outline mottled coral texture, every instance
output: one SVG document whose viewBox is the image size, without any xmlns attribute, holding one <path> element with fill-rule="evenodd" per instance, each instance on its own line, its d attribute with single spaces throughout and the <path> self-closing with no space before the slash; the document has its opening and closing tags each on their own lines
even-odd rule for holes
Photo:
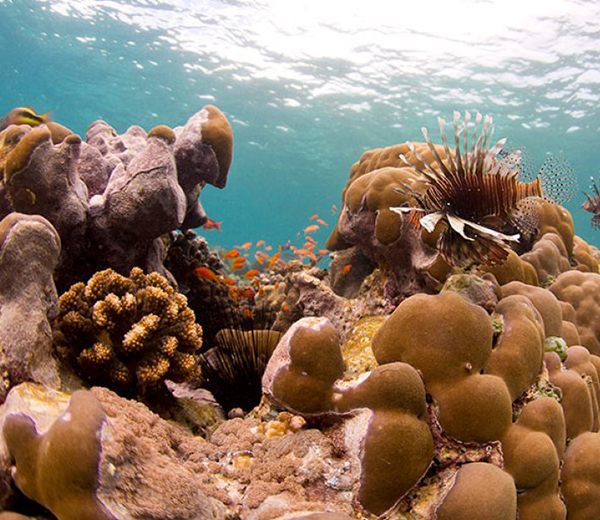
<svg viewBox="0 0 600 520">
<path fill-rule="evenodd" d="M 225 187 L 233 149 L 233 138 L 231 128 L 224 114 L 215 107 L 208 105 L 190 118 L 186 125 L 172 130 L 165 126 L 158 126 L 147 133 L 138 126 L 131 127 L 121 136 L 103 120 L 93 123 L 88 129 L 86 141 L 57 124 L 42 125 L 33 129 L 26 125 L 10 126 L 0 134 L 0 169 L 4 174 L 4 181 L 0 185 L 0 217 L 11 211 L 41 215 L 48 219 L 56 229 L 63 243 L 60 261 L 55 274 L 59 286 L 66 289 L 71 283 L 89 278 L 96 271 L 110 267 L 125 275 L 134 266 L 167 274 L 162 265 L 163 246 L 158 237 L 170 231 L 202 225 L 207 217 L 198 199 L 202 187 L 207 183 L 221 188 Z"/>
<path fill-rule="evenodd" d="M 199 374 L 198 362 L 195 355 L 202 343 L 202 328 L 195 323 L 194 313 L 187 306 L 187 299 L 171 287 L 165 278 L 156 273 L 145 275 L 140 268 L 133 268 L 129 277 L 122 276 L 110 269 L 96 273 L 87 284 L 77 283 L 59 299 L 59 313 L 55 321 L 54 334 L 55 347 L 59 355 L 71 364 L 83 378 L 95 384 L 103 384 L 126 394 L 138 394 L 153 388 L 168 379 L 177 382 L 186 381 Z"/>
</svg>

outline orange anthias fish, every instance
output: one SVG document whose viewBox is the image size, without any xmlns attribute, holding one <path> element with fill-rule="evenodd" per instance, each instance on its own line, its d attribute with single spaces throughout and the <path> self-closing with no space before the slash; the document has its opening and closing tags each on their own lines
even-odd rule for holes
<svg viewBox="0 0 600 520">
<path fill-rule="evenodd" d="M 235 280 L 234 280 L 230 278 L 221 278 L 219 281 L 227 285 L 233 286 L 236 284 Z"/>
<path fill-rule="evenodd" d="M 311 220 L 315 220 L 319 218 L 318 214 L 315 214 L 311 216 L 310 219 Z"/>
<path fill-rule="evenodd" d="M 325 223 L 325 221 L 321 219 L 317 219 L 316 222 L 317 222 L 323 226 L 327 227 L 328 225 L 326 221 Z"/>
<path fill-rule="evenodd" d="M 255 247 L 259 247 L 265 245 L 265 241 L 264 240 L 260 240 L 256 242 Z"/>
<path fill-rule="evenodd" d="M 306 249 L 297 249 L 295 252 L 296 254 L 304 256 L 308 256 L 311 260 L 316 261 L 314 262 L 319 261 L 318 260 L 315 254 L 310 251 Z"/>
<path fill-rule="evenodd" d="M 251 278 L 255 277 L 260 272 L 256 269 L 253 269 L 248 271 L 244 274 L 244 278 L 250 279 Z"/>
<path fill-rule="evenodd" d="M 238 247 L 241 249 L 246 250 L 248 250 L 251 246 L 252 248 L 253 243 L 251 242 L 247 242 Z"/>
<path fill-rule="evenodd" d="M 234 249 L 225 253 L 224 257 L 228 259 L 232 259 L 240 256 L 241 254 L 240 252 Z"/>
<path fill-rule="evenodd" d="M 208 218 L 206 222 L 202 225 L 203 230 L 210 230 L 215 229 L 220 232 L 222 231 L 221 228 L 222 221 L 217 222 L 209 218 Z"/>
<path fill-rule="evenodd" d="M 342 274 L 344 275 L 348 273 L 351 269 L 352 268 L 352 264 L 346 264 L 342 270 Z"/>
<path fill-rule="evenodd" d="M 211 269 L 204 267 L 201 267 L 194 269 L 194 274 L 199 278 L 197 279 L 208 281 L 215 281 L 218 277 L 218 275 L 214 273 Z"/>
<path fill-rule="evenodd" d="M 303 230 L 305 234 L 306 233 L 310 233 L 318 230 L 319 228 L 319 226 L 315 224 L 316 225 L 311 225 L 307 227 Z"/>
<path fill-rule="evenodd" d="M 269 263 L 269 269 L 272 269 L 275 264 L 280 257 L 281 256 L 281 252 L 277 252 L 279 253 L 274 254 Z"/>
</svg>

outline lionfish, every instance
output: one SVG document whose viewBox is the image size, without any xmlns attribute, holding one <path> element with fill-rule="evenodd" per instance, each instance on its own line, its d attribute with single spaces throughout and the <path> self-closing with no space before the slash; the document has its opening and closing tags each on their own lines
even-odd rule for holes
<svg viewBox="0 0 600 520">
<path fill-rule="evenodd" d="M 591 225 L 593 229 L 600 229 L 600 192 L 597 184 L 594 178 L 591 177 L 592 184 L 591 188 L 594 190 L 594 195 L 592 196 L 584 192 L 584 194 L 588 199 L 582 204 L 582 208 L 586 211 L 593 213 L 591 221 Z"/>
<path fill-rule="evenodd" d="M 411 164 L 401 153 L 400 159 L 425 179 L 425 189 L 421 193 L 406 185 L 395 190 L 411 197 L 416 205 L 390 208 L 399 214 L 408 213 L 410 222 L 432 232 L 440 222 L 444 224 L 436 245 L 441 257 L 453 266 L 468 267 L 474 264 L 494 265 L 504 262 L 511 248 L 509 244 L 531 239 L 537 232 L 539 197 L 560 204 L 572 196 L 575 181 L 574 172 L 567 162 L 553 156 L 546 160 L 533 180 L 525 183 L 527 173 L 522 150 L 508 151 L 504 148 L 507 139 L 501 139 L 491 146 L 494 128 L 492 118 L 476 113 L 470 147 L 468 151 L 468 127 L 472 116 L 467 111 L 462 126 L 460 112 L 454 112 L 454 131 L 455 149 L 450 151 L 444 128 L 446 124 L 442 117 L 438 119 L 445 157 L 444 161 L 428 136 L 427 128 L 422 128 L 423 135 L 439 171 L 434 170 L 410 142 L 405 143 L 422 165 Z"/>
</svg>

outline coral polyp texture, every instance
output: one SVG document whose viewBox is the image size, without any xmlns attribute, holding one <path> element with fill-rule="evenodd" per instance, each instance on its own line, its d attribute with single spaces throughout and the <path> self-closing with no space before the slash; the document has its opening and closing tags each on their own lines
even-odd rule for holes
<svg viewBox="0 0 600 520">
<path fill-rule="evenodd" d="M 188 308 L 186 298 L 171 287 L 165 278 L 156 273 L 147 274 L 135 267 L 127 278 L 110 269 L 96 273 L 87 284 L 77 283 L 59 298 L 59 313 L 54 324 L 54 346 L 60 357 L 65 360 L 86 380 L 94 384 L 102 384 L 128 395 L 136 395 L 152 389 L 167 379 L 176 382 L 187 381 L 199 375 L 199 367 L 196 355 L 202 344 L 202 329 L 195 321 L 194 312 Z"/>
</svg>

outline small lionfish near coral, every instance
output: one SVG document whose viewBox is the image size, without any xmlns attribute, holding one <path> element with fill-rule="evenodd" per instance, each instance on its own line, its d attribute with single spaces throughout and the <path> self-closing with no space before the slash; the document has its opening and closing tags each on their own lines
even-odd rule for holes
<svg viewBox="0 0 600 520">
<path fill-rule="evenodd" d="M 593 213 L 591 221 L 591 225 L 593 229 L 600 229 L 600 193 L 599 188 L 594 178 L 591 177 L 592 184 L 590 187 L 594 192 L 593 196 L 588 194 L 584 192 L 584 194 L 588 199 L 582 204 L 582 208 L 586 211 Z"/>
<path fill-rule="evenodd" d="M 466 112 L 463 124 L 459 112 L 454 112 L 454 129 L 455 149 L 450 151 L 444 128 L 446 124 L 442 117 L 438 119 L 445 157 L 441 158 L 442 146 L 433 146 L 426 128 L 422 128 L 423 135 L 434 160 L 431 165 L 419 153 L 411 142 L 405 143 L 420 163 L 414 165 L 401 154 L 400 159 L 426 182 L 424 190 L 417 191 L 407 185 L 395 190 L 411 197 L 411 206 L 389 208 L 399 214 L 409 214 L 411 222 L 432 233 L 439 223 L 444 224 L 437 240 L 437 248 L 440 254 L 449 264 L 460 267 L 467 267 L 476 263 L 491 265 L 502 263 L 506 259 L 512 243 L 530 240 L 537 232 L 539 197 L 555 203 L 563 203 L 570 199 L 574 192 L 576 180 L 573 170 L 565 160 L 555 157 L 548 157 L 533 180 L 526 182 L 527 173 L 521 150 L 507 151 L 503 149 L 506 139 L 501 139 L 490 147 L 494 129 L 491 117 L 476 113 L 470 148 L 468 144 L 468 129 L 471 116 Z"/>
</svg>

